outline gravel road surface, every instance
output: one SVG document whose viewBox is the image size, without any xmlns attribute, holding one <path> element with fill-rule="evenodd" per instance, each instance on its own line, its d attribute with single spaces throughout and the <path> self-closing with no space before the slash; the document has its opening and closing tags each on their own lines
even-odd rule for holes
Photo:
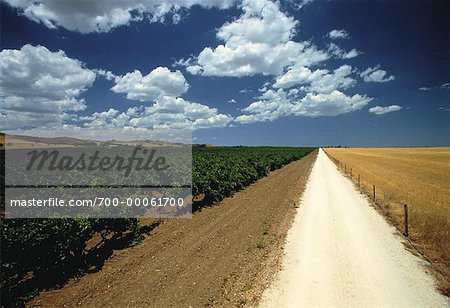
<svg viewBox="0 0 450 308">
<path fill-rule="evenodd" d="M 294 222 L 288 233 L 281 270 L 264 294 L 259 307 L 450 307 L 448 299 L 436 291 L 434 279 L 427 273 L 422 260 L 405 250 L 402 239 L 374 208 L 370 206 L 368 200 L 356 190 L 351 181 L 342 175 L 324 152 L 320 149 Z"/>
</svg>

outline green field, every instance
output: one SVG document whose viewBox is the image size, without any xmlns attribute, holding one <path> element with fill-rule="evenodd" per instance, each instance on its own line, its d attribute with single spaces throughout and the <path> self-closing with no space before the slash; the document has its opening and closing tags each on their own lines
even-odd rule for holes
<svg viewBox="0 0 450 308">
<path fill-rule="evenodd" d="M 129 242 L 139 241 L 142 231 L 137 218 L 104 219 L 80 219 L 62 218 L 60 219 L 2 219 L 1 229 L 2 255 L 2 297 L 13 303 L 19 298 L 26 300 L 25 296 L 32 295 L 43 287 L 47 288 L 64 282 L 71 277 L 76 277 L 90 270 L 92 266 L 92 256 L 86 251 L 86 243 L 95 236 L 101 234 L 101 241 L 107 241 L 110 246 L 115 247 L 114 241 L 123 243 L 126 236 Z M 268 174 L 271 171 L 279 168 L 310 153 L 315 148 L 277 147 L 194 147 L 192 151 L 192 192 L 194 199 L 194 209 L 222 200 Z M 40 278 L 46 282 L 44 286 L 39 284 Z M 94 262 L 101 261 L 96 255 Z"/>
</svg>

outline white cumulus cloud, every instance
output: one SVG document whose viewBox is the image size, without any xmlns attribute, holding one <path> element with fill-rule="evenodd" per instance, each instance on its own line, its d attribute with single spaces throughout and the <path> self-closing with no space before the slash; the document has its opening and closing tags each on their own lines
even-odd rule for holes
<svg viewBox="0 0 450 308">
<path fill-rule="evenodd" d="M 349 65 L 342 65 L 331 73 L 325 74 L 319 78 L 313 79 L 310 85 L 304 88 L 308 91 L 319 93 L 330 93 L 336 90 L 341 89 L 346 89 L 355 85 L 356 84 L 356 80 L 348 76 L 352 73 L 352 67 Z"/>
<path fill-rule="evenodd" d="M 377 66 L 375 67 L 370 67 L 363 71 L 360 75 L 366 83 L 367 82 L 380 82 L 378 83 L 385 82 L 395 80 L 395 77 L 392 75 L 388 76 L 387 71 L 383 70 L 379 68 L 381 67 Z"/>
<path fill-rule="evenodd" d="M 118 77 L 121 77 L 116 75 L 115 74 L 108 70 L 102 69 L 94 69 L 93 71 L 99 76 L 101 76 L 105 78 L 106 80 L 113 81 Z"/>
<path fill-rule="evenodd" d="M 364 95 L 356 94 L 352 96 L 349 96 L 337 90 L 327 94 L 321 93 L 315 94 L 309 93 L 301 100 L 301 104 L 298 104 L 294 110 L 294 114 L 313 117 L 322 116 L 334 116 L 359 110 L 368 104 L 372 99 Z"/>
<path fill-rule="evenodd" d="M 330 39 L 346 39 L 350 38 L 350 34 L 344 30 L 342 29 L 340 30 L 334 30 L 330 31 L 327 35 Z"/>
<path fill-rule="evenodd" d="M 180 12 L 185 8 L 189 8 L 195 5 L 200 5 L 206 8 L 216 7 L 222 9 L 227 9 L 234 5 L 236 0 L 133 0 L 121 1 L 99 0 L 66 1 L 56 0 L 4 0 L 10 5 L 16 8 L 24 15 L 31 20 L 42 23 L 49 28 L 63 27 L 68 30 L 84 33 L 101 32 L 107 32 L 117 27 L 127 25 L 132 22 L 146 20 L 153 22 L 164 22 L 168 14 L 172 16 L 172 22 L 177 22 L 181 19 Z"/>
<path fill-rule="evenodd" d="M 91 86 L 95 79 L 95 73 L 85 67 L 80 61 L 70 58 L 62 51 L 53 52 L 42 46 L 34 46 L 27 44 L 18 50 L 14 49 L 5 49 L 1 51 L 0 56 L 1 61 L 0 90 L 0 94 L 10 96 L 55 98 L 72 97 L 77 96 Z"/>
<path fill-rule="evenodd" d="M 85 100 L 77 98 L 95 82 L 96 75 L 93 71 L 86 68 L 82 62 L 69 58 L 62 50 L 53 52 L 42 46 L 34 46 L 26 44 L 20 49 L 3 49 L 0 54 L 0 97 L 2 101 L 0 105 L 0 113 L 4 115 L 1 120 L 0 125 L 1 129 L 12 129 L 20 127 L 34 127 L 40 125 L 51 125 L 60 123 L 68 117 L 68 113 L 80 111 L 86 108 Z"/>
<path fill-rule="evenodd" d="M 319 69 L 312 71 L 307 67 L 300 66 L 302 67 L 295 66 L 291 68 L 284 74 L 277 77 L 275 83 L 272 85 L 276 88 L 289 88 L 296 85 L 304 85 L 300 88 L 306 91 L 322 93 L 329 93 L 338 89 L 345 89 L 355 85 L 357 81 L 350 77 L 349 77 L 352 72 L 352 67 L 348 65 L 343 65 L 331 72 L 325 69 Z"/>
<path fill-rule="evenodd" d="M 170 71 L 167 67 L 157 67 L 148 74 L 144 76 L 139 70 L 137 70 L 115 78 L 116 85 L 111 88 L 111 90 L 117 93 L 126 93 L 126 97 L 131 100 L 146 101 L 153 101 L 162 96 L 179 96 L 188 90 L 189 86 L 182 73 L 178 70 L 174 72 Z"/>
<path fill-rule="evenodd" d="M 381 115 L 392 112 L 398 111 L 402 109 L 402 107 L 398 105 L 392 105 L 384 107 L 378 106 L 376 106 L 369 109 L 369 112 L 373 113 L 377 115 Z"/>
<path fill-rule="evenodd" d="M 215 127 L 226 127 L 232 122 L 233 118 L 229 115 L 219 113 L 217 109 L 199 103 L 188 101 L 182 98 L 178 98 L 169 96 L 161 96 L 150 106 L 137 106 L 129 108 L 124 112 L 120 112 L 115 109 L 111 109 L 101 112 L 96 112 L 89 116 L 78 117 L 78 121 L 85 128 L 98 130 L 121 131 L 126 130 L 144 132 L 157 131 L 165 128 L 172 129 L 187 129 L 191 130 L 212 128 Z"/>
<path fill-rule="evenodd" d="M 335 58 L 344 59 L 349 59 L 354 58 L 362 54 L 363 53 L 354 48 L 349 51 L 346 51 L 344 50 L 334 43 L 330 43 L 328 46 L 328 50 L 330 54 L 334 56 Z"/>
<path fill-rule="evenodd" d="M 295 65 L 290 67 L 286 72 L 276 77 L 275 83 L 272 85 L 276 88 L 289 88 L 296 85 L 301 84 L 310 83 L 321 78 L 324 75 L 328 73 L 328 70 L 322 69 L 318 69 L 313 71 L 309 68 L 304 66 Z"/>
<path fill-rule="evenodd" d="M 306 65 L 313 65 L 328 59 L 328 54 L 317 49 L 308 42 L 293 42 L 292 38 L 296 31 L 297 21 L 283 13 L 280 9 L 279 4 L 268 0 L 244 0 L 240 6 L 243 12 L 241 16 L 232 22 L 226 23 L 218 29 L 217 36 L 224 43 L 213 48 L 209 47 L 204 48 L 197 57 L 185 62 L 187 66 L 187 71 L 193 74 L 201 74 L 207 76 L 248 76 L 256 74 L 276 75 L 282 72 L 284 68 L 296 62 Z"/>
<path fill-rule="evenodd" d="M 181 72 L 171 71 L 165 67 L 158 67 L 145 76 L 139 71 L 130 72 L 120 77 L 107 70 L 101 69 L 92 70 L 85 68 L 82 62 L 70 58 L 62 51 L 53 52 L 42 46 L 25 45 L 19 50 L 3 50 L 0 54 L 0 99 L 0 127 L 2 131 L 34 135 L 38 134 L 47 135 L 62 133 L 69 136 L 81 136 L 95 138 L 109 138 L 114 138 L 116 133 L 125 138 L 128 132 L 130 138 L 150 136 L 152 131 L 168 128 L 198 129 L 229 126 L 233 119 L 230 115 L 222 114 L 216 109 L 199 103 L 191 102 L 179 97 L 188 90 L 189 86 Z M 87 108 L 87 102 L 79 96 L 91 86 L 98 75 L 117 83 L 111 88 L 114 92 L 126 94 L 127 98 L 134 100 L 155 102 L 150 106 L 135 106 L 123 112 L 112 108 L 83 116 L 78 115 Z"/>
<path fill-rule="evenodd" d="M 373 99 L 363 95 L 356 94 L 352 96 L 348 96 L 340 91 L 336 90 L 329 93 L 308 93 L 303 97 L 299 97 L 295 91 L 286 93 L 283 89 L 273 90 L 270 89 L 262 95 L 258 101 L 252 103 L 242 111 L 246 114 L 238 116 L 235 120 L 240 123 L 248 123 L 272 121 L 284 116 L 290 116 L 288 115 L 313 117 L 324 116 L 335 116 L 354 111 L 359 110 L 368 104 Z"/>
</svg>

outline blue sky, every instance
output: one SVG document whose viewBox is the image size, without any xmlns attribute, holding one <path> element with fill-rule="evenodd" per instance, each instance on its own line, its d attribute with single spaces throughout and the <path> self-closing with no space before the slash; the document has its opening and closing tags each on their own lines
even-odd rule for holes
<svg viewBox="0 0 450 308">
<path fill-rule="evenodd" d="M 126 1 L 45 1 L 9 0 L 1 3 L 0 131 L 37 135 L 63 135 L 88 138 L 147 139 L 149 129 L 179 128 L 192 130 L 194 142 L 221 145 L 303 145 L 391 146 L 450 145 L 450 20 L 450 5 L 444 1 L 320 1 L 220 0 Z"/>
</svg>

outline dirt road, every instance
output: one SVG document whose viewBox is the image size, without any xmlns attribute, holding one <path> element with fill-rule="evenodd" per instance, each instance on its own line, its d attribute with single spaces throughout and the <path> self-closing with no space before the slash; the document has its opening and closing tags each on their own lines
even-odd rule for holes
<svg viewBox="0 0 450 308">
<path fill-rule="evenodd" d="M 191 219 L 168 219 L 154 230 L 140 245 L 124 250 L 116 251 L 99 272 L 85 275 L 77 282 L 70 282 L 61 289 L 41 293 L 28 304 L 28 306 L 51 307 L 159 307 L 202 307 L 209 306 L 224 307 L 255 306 L 269 280 L 280 267 L 284 240 L 294 218 L 298 204 L 317 154 L 317 150 L 305 157 L 269 174 L 265 177 L 217 205 L 194 214 Z"/>
<path fill-rule="evenodd" d="M 264 292 L 260 307 L 450 307 L 448 300 L 436 291 L 433 279 L 427 274 L 422 261 L 405 250 L 400 238 L 393 227 L 389 226 L 363 196 L 357 192 L 350 181 L 338 172 L 335 166 L 321 149 L 314 166 L 293 225 L 288 233 L 282 270 L 268 289 Z"/>
</svg>

